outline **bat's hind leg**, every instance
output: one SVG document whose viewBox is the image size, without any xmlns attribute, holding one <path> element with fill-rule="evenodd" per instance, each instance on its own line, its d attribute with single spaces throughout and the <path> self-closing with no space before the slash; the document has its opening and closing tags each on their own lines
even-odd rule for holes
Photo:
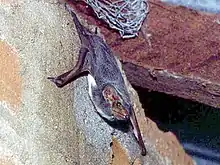
<svg viewBox="0 0 220 165">
<path fill-rule="evenodd" d="M 87 53 L 88 53 L 88 49 L 86 48 L 81 48 L 79 53 L 79 57 L 77 63 L 73 69 L 60 75 L 56 77 L 48 77 L 48 79 L 52 81 L 52 82 L 56 84 L 56 86 L 61 88 L 68 84 L 69 83 L 75 80 L 79 77 L 79 75 L 88 70 L 88 69 L 89 68 L 84 65 Z"/>
</svg>

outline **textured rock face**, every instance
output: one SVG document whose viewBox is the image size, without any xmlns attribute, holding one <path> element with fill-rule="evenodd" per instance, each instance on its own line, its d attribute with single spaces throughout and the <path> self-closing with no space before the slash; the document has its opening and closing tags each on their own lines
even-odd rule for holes
<svg viewBox="0 0 220 165">
<path fill-rule="evenodd" d="M 146 118 L 140 104 L 136 93 L 127 81 L 127 85 L 132 98 L 137 116 L 148 152 L 147 157 L 141 157 L 137 143 L 131 133 L 123 133 L 117 130 L 115 136 L 111 136 L 112 128 L 105 123 L 95 112 L 87 93 L 87 83 L 85 77 L 79 79 L 74 83 L 69 85 L 62 89 L 58 89 L 45 78 L 48 76 L 57 75 L 71 68 L 75 63 L 79 49 L 79 40 L 70 17 L 62 6 L 58 5 L 55 0 L 47 1 L 40 0 L 38 1 L 19 0 L 15 1 L 1 1 L 0 10 L 0 77 L 0 164 L 11 164 L 20 165 L 24 164 L 43 165 L 97 164 L 150 164 L 156 165 L 171 164 L 192 164 L 191 160 L 185 153 L 174 136 L 170 133 L 162 133 L 150 119 Z"/>
<path fill-rule="evenodd" d="M 78 42 L 73 43 L 67 40 L 69 37 L 76 38 L 73 34 L 65 14 L 61 8 L 51 2 L 46 3 L 43 1 L 22 1 L 4 1 L 0 5 L 0 61 L 0 150 L 0 164 L 37 164 L 73 164 L 78 161 L 77 155 L 78 152 L 76 136 L 76 129 L 72 109 L 73 90 L 70 85 L 64 91 L 59 90 L 50 84 L 46 77 L 52 74 L 56 74 L 60 71 L 65 69 L 73 63 L 72 53 L 77 53 L 78 49 Z"/>
</svg>

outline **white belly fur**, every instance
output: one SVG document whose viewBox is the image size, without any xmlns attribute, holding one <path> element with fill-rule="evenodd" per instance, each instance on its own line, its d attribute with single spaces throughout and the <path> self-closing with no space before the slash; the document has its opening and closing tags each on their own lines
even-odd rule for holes
<svg viewBox="0 0 220 165">
<path fill-rule="evenodd" d="M 89 94 L 92 100 L 92 87 L 96 87 L 97 85 L 94 78 L 93 79 L 92 75 L 88 74 L 87 78 L 89 87 Z"/>
<path fill-rule="evenodd" d="M 97 85 L 95 81 L 95 80 L 92 75 L 88 74 L 87 78 L 89 87 L 89 95 L 96 109 L 101 116 L 109 120 L 112 120 L 112 117 L 110 116 L 108 116 L 104 113 L 103 112 L 97 105 L 96 107 L 96 103 L 93 101 L 92 88 L 93 87 L 97 87 Z"/>
</svg>

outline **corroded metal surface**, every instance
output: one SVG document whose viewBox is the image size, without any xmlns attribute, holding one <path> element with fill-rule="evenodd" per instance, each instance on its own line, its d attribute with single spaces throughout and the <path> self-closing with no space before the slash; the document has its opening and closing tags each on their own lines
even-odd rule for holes
<svg viewBox="0 0 220 165">
<path fill-rule="evenodd" d="M 120 55 L 120 59 L 125 63 L 130 63 L 136 65 L 136 73 L 140 73 L 137 77 L 127 76 L 133 79 L 132 83 L 144 87 L 182 97 L 199 101 L 216 107 L 220 107 L 220 88 L 218 84 L 220 83 L 220 23 L 219 25 L 220 15 L 216 14 L 209 14 L 200 12 L 182 7 L 173 6 L 162 3 L 156 0 L 150 0 L 150 12 L 147 24 L 147 31 L 142 28 L 143 33 L 140 33 L 139 37 L 133 39 L 125 40 L 121 39 L 118 33 L 108 28 L 106 24 L 94 17 L 93 11 L 82 3 L 79 3 L 73 5 L 78 12 L 91 23 L 99 26 L 106 40 L 113 50 Z M 178 88 L 172 89 L 172 83 L 175 79 L 168 76 L 164 78 L 162 83 L 170 82 L 165 88 L 153 78 L 154 79 L 148 80 L 155 85 L 149 86 L 145 76 L 139 77 L 143 69 L 152 70 L 156 73 L 160 70 L 168 72 L 170 74 L 177 75 L 183 79 L 190 80 L 190 82 L 182 88 Z M 214 92 L 207 89 L 206 93 L 198 92 L 199 97 L 193 94 L 193 91 L 200 91 L 200 86 L 198 85 L 191 89 L 191 85 L 198 81 L 202 84 L 207 84 L 215 86 Z M 132 67 L 125 67 L 127 74 L 131 74 L 135 70 L 130 70 Z M 183 94 L 179 94 L 182 89 L 187 91 L 192 90 L 192 92 Z"/>
</svg>

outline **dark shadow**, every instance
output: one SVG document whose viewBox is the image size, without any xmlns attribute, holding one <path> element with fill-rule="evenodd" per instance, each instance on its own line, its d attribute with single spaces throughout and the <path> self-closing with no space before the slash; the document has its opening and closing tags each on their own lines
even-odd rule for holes
<svg viewBox="0 0 220 165">
<path fill-rule="evenodd" d="M 128 121 L 119 120 L 115 121 L 110 121 L 106 119 L 103 117 L 98 113 L 99 116 L 110 126 L 123 132 L 128 132 L 130 128 L 130 122 Z"/>
<path fill-rule="evenodd" d="M 159 128 L 164 131 L 170 131 L 175 134 L 186 151 L 189 154 L 198 161 L 200 161 L 199 164 L 207 164 L 206 161 L 210 161 L 208 164 L 220 164 L 220 109 L 218 109 L 199 103 L 172 96 L 157 92 L 150 92 L 146 89 L 134 87 L 137 91 L 139 95 L 141 103 L 145 111 L 146 116 L 150 118 L 155 122 L 156 122 Z"/>
</svg>

